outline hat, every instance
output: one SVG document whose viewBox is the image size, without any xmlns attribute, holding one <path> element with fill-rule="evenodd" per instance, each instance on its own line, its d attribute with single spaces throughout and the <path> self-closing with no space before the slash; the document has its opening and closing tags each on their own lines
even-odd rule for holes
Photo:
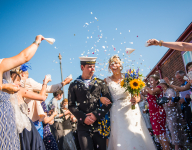
<svg viewBox="0 0 192 150">
<path fill-rule="evenodd" d="M 79 57 L 81 65 L 91 64 L 95 64 L 96 62 L 97 57 Z"/>
<path fill-rule="evenodd" d="M 161 79 L 159 80 L 160 84 L 163 83 L 163 84 L 167 84 L 165 80 L 163 79 Z"/>
</svg>

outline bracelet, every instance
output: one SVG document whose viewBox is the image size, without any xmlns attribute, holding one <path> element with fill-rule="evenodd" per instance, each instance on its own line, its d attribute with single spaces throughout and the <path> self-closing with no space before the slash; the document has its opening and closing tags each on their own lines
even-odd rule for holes
<svg viewBox="0 0 192 150">
<path fill-rule="evenodd" d="M 47 84 L 42 84 L 42 86 L 45 85 L 47 86 Z"/>
<path fill-rule="evenodd" d="M 36 41 L 32 42 L 36 44 L 39 46 L 41 44 Z"/>
<path fill-rule="evenodd" d="M 162 42 L 164 41 L 160 40 L 159 42 L 159 46 L 162 46 Z"/>
<path fill-rule="evenodd" d="M 1 87 L 0 91 L 2 91 L 2 84 L 0 87 Z"/>
</svg>

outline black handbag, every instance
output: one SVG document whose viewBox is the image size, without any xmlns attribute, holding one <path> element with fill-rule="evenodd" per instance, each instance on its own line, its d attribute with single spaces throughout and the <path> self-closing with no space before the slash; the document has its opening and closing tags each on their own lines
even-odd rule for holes
<svg viewBox="0 0 192 150">
<path fill-rule="evenodd" d="M 168 98 L 167 97 L 163 97 L 157 98 L 156 96 L 156 101 L 158 105 L 162 105 L 169 102 Z"/>
</svg>

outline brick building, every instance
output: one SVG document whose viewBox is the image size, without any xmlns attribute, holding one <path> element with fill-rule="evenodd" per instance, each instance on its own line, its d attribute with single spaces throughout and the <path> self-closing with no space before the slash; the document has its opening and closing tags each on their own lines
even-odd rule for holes
<svg viewBox="0 0 192 150">
<path fill-rule="evenodd" d="M 176 71 L 181 70 L 186 71 L 185 68 L 185 67 L 187 63 L 192 61 L 192 51 L 179 51 L 172 49 L 168 49 L 168 50 L 164 55 L 154 67 L 148 74 L 146 77 L 148 78 L 150 75 L 155 74 L 159 75 L 161 79 L 165 77 L 167 77 L 174 82 L 175 85 L 180 85 L 178 81 L 175 79 L 175 75 Z M 188 42 L 192 43 L 192 21 L 189 25 L 180 36 L 176 41 L 184 42 Z"/>
</svg>

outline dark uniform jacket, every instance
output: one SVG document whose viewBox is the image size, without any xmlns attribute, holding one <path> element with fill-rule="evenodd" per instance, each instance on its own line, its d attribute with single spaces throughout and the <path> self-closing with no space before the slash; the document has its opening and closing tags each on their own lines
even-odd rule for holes
<svg viewBox="0 0 192 150">
<path fill-rule="evenodd" d="M 98 78 L 93 77 L 91 80 L 89 87 L 89 88 L 86 87 L 83 81 L 80 75 L 80 77 L 70 84 L 68 92 L 68 107 L 71 112 L 78 120 L 77 130 L 84 130 L 88 131 L 93 132 L 97 131 L 99 127 L 98 122 L 99 121 L 104 118 L 106 113 L 108 112 L 111 107 L 112 104 L 111 104 L 107 106 L 103 105 L 100 108 L 100 97 L 106 97 L 110 100 L 111 100 L 111 96 L 108 88 L 104 81 Z M 92 112 L 94 114 L 97 119 L 93 124 L 94 125 L 88 125 L 84 124 L 84 121 L 87 113 L 91 113 Z"/>
</svg>

